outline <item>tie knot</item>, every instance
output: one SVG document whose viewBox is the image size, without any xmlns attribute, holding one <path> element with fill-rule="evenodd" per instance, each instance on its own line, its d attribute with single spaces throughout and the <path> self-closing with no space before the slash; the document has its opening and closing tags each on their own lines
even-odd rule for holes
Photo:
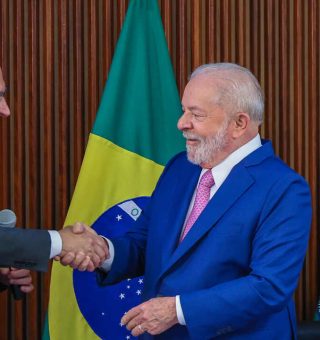
<svg viewBox="0 0 320 340">
<path fill-rule="evenodd" d="M 211 170 L 207 170 L 203 175 L 200 180 L 199 186 L 200 185 L 202 185 L 208 188 L 211 188 L 214 184 L 215 183 L 212 174 Z"/>
</svg>

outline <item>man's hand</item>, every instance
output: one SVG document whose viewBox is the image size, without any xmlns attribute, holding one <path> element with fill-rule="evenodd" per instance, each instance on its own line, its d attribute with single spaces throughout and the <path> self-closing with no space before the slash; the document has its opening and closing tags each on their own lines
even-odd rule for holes
<svg viewBox="0 0 320 340">
<path fill-rule="evenodd" d="M 30 271 L 25 269 L 7 268 L 0 268 L 0 282 L 5 285 L 16 285 L 20 286 L 20 290 L 25 293 L 30 293 L 34 288 Z"/>
<path fill-rule="evenodd" d="M 97 267 L 101 265 L 109 255 L 108 247 L 105 240 L 96 234 L 96 232 L 91 228 L 81 223 L 76 223 L 75 225 L 66 227 L 59 231 L 62 241 L 62 254 L 57 258 L 64 265 L 69 265 L 75 269 L 92 271 Z"/>
<path fill-rule="evenodd" d="M 133 336 L 138 336 L 146 332 L 152 335 L 156 335 L 161 333 L 165 331 L 174 325 L 178 323 L 178 318 L 177 320 L 175 297 L 161 297 L 157 298 L 154 298 L 135 307 L 130 310 L 122 317 L 121 322 L 122 325 L 126 325 L 126 328 L 131 331 Z"/>
</svg>

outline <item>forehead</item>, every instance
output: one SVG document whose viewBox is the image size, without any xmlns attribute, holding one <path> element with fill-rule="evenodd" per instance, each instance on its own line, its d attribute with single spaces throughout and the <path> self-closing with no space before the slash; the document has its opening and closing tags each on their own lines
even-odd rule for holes
<svg viewBox="0 0 320 340">
<path fill-rule="evenodd" d="M 191 79 L 186 86 L 183 95 L 182 100 L 182 104 L 185 105 L 213 104 L 216 103 L 219 97 L 219 84 L 220 80 L 219 79 L 200 74 Z"/>
</svg>

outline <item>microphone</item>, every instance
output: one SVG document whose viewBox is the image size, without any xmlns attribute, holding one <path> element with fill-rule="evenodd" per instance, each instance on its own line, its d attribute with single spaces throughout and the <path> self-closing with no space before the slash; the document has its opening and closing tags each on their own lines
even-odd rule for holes
<svg viewBox="0 0 320 340">
<path fill-rule="evenodd" d="M 8 209 L 5 209 L 0 211 L 0 227 L 7 228 L 14 228 L 16 224 L 16 216 L 14 212 Z M 24 293 L 20 290 L 20 286 L 18 285 L 10 285 L 10 289 L 13 295 L 15 300 L 20 300 L 24 297 Z"/>
</svg>

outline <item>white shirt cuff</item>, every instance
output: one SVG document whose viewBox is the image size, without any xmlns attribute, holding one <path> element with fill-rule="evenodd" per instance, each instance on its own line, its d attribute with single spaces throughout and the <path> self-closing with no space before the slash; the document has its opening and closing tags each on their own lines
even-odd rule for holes
<svg viewBox="0 0 320 340">
<path fill-rule="evenodd" d="M 114 247 L 112 242 L 107 238 L 101 235 L 98 235 L 105 239 L 108 244 L 109 250 L 109 256 L 103 263 L 100 267 L 100 269 L 106 272 L 110 271 L 114 258 Z"/>
<path fill-rule="evenodd" d="M 176 297 L 176 310 L 178 321 L 180 325 L 184 325 L 185 326 L 186 324 L 184 316 L 181 305 L 180 301 L 180 297 L 178 294 Z"/>
<path fill-rule="evenodd" d="M 54 230 L 50 230 L 48 231 L 51 239 L 50 260 L 51 259 L 56 256 L 61 254 L 62 250 L 62 240 L 60 235 L 58 231 Z"/>
</svg>

